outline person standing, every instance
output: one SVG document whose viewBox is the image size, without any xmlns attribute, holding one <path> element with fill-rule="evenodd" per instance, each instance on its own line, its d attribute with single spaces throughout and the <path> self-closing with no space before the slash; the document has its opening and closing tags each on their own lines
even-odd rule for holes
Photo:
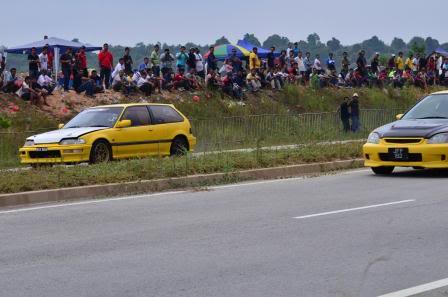
<svg viewBox="0 0 448 297">
<path fill-rule="evenodd" d="M 183 70 L 185 73 L 186 65 L 187 61 L 189 57 L 185 51 L 186 49 L 185 45 L 180 47 L 180 53 L 179 51 L 176 55 L 176 66 L 178 71 Z"/>
<path fill-rule="evenodd" d="M 348 58 L 348 54 L 347 52 L 343 52 L 343 57 L 341 62 L 342 70 L 341 68 L 341 73 L 343 77 L 347 77 L 346 76 L 349 72 L 350 62 Z"/>
<path fill-rule="evenodd" d="M 401 75 L 404 70 L 404 67 L 403 52 L 399 52 L 398 56 L 395 60 L 396 69 Z"/>
<path fill-rule="evenodd" d="M 99 53 L 98 57 L 100 70 L 100 77 L 103 84 L 104 81 L 105 89 L 109 89 L 110 85 L 111 73 L 113 66 L 113 57 L 111 53 L 109 51 L 109 47 L 107 43 L 106 42 L 103 46 L 103 50 Z"/>
<path fill-rule="evenodd" d="M 130 48 L 126 46 L 124 56 L 123 55 L 124 64 L 124 71 L 126 75 L 132 75 L 133 73 L 132 68 L 133 62 L 132 58 L 130 54 Z"/>
<path fill-rule="evenodd" d="M 67 92 L 69 91 L 69 86 L 71 75 L 73 64 L 72 48 L 67 48 L 65 53 L 60 57 L 61 68 L 63 75 L 63 82 L 64 91 Z"/>
<path fill-rule="evenodd" d="M 357 132 L 359 129 L 359 95 L 356 93 L 354 93 L 351 101 L 349 104 L 350 109 L 351 127 L 352 132 Z"/>
<path fill-rule="evenodd" d="M 203 79 L 205 79 L 204 62 L 203 58 L 198 47 L 197 49 L 196 47 L 195 52 L 196 72 L 197 75 Z"/>
<path fill-rule="evenodd" d="M 362 78 L 365 78 L 367 75 L 367 68 L 366 70 L 367 64 L 365 56 L 365 51 L 363 50 L 361 50 L 358 55 L 357 64 L 357 68 Z"/>
<path fill-rule="evenodd" d="M 161 71 L 163 76 L 164 76 L 168 73 L 171 73 L 172 71 L 173 63 L 175 59 L 173 55 L 170 53 L 170 49 L 168 48 L 166 48 L 160 57 L 161 65 Z"/>
<path fill-rule="evenodd" d="M 329 53 L 329 56 L 326 62 L 327 70 L 329 70 L 331 72 L 336 71 L 336 63 L 334 59 L 334 55 L 333 53 Z"/>
<path fill-rule="evenodd" d="M 340 116 L 343 127 L 344 132 L 349 132 L 350 130 L 350 121 L 349 102 L 349 97 L 344 97 L 344 99 L 339 108 Z"/>
<path fill-rule="evenodd" d="M 212 70 L 215 72 L 217 69 L 217 59 L 214 54 L 214 48 L 212 45 L 209 49 L 209 54 L 207 58 L 207 71 L 208 73 L 211 69 Z"/>
<path fill-rule="evenodd" d="M 371 62 L 371 69 L 373 73 L 377 75 L 379 72 L 379 55 L 380 57 L 379 53 L 376 53 L 373 58 Z"/>
<path fill-rule="evenodd" d="M 257 73 L 258 72 L 261 66 L 261 62 L 258 56 L 258 48 L 256 47 L 254 47 L 252 51 L 249 55 L 249 69 L 251 70 L 255 69 Z"/>
<path fill-rule="evenodd" d="M 44 46 L 41 53 L 40 53 L 38 57 L 39 57 L 40 70 L 41 72 L 45 70 L 48 74 L 49 67 L 48 69 L 48 61 L 49 63 L 48 56 L 48 47 Z"/>
<path fill-rule="evenodd" d="M 31 52 L 28 56 L 29 72 L 29 76 L 32 78 L 36 78 L 37 80 L 39 73 L 39 57 L 36 53 L 36 49 L 34 46 L 31 50 Z"/>
<path fill-rule="evenodd" d="M 306 52 L 305 55 L 304 62 L 306 69 L 306 80 L 308 81 L 312 72 L 313 62 L 311 58 L 311 56 L 310 52 Z"/>
<path fill-rule="evenodd" d="M 268 71 L 273 71 L 275 67 L 275 49 L 276 49 L 273 45 L 270 49 L 270 51 L 267 55 L 267 61 Z"/>
<path fill-rule="evenodd" d="M 151 64 L 152 68 L 153 75 L 157 77 L 160 77 L 160 56 L 159 54 L 160 48 L 158 44 L 157 43 L 154 47 L 153 51 L 151 52 L 150 59 Z"/>
<path fill-rule="evenodd" d="M 75 55 L 75 59 L 74 60 L 75 62 L 73 66 L 73 86 L 76 91 L 81 85 L 83 80 L 83 78 L 88 78 L 87 63 L 87 58 L 85 52 L 85 46 L 82 46 Z"/>
</svg>

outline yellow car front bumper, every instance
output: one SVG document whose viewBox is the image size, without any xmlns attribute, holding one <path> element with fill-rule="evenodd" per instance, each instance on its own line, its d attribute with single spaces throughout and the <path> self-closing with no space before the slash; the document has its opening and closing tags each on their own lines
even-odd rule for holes
<svg viewBox="0 0 448 297">
<path fill-rule="evenodd" d="M 47 145 L 39 145 L 27 147 L 23 147 L 19 150 L 19 154 L 20 160 L 22 164 L 44 164 L 67 163 L 76 163 L 88 161 L 89 159 L 91 147 L 90 145 L 68 145 L 51 144 Z"/>
<path fill-rule="evenodd" d="M 365 162 L 365 166 L 370 167 L 390 166 L 401 167 L 412 167 L 435 168 L 448 168 L 448 144 L 428 144 L 426 140 L 422 139 L 419 143 L 412 144 L 406 143 L 387 143 L 382 138 L 379 144 L 374 144 L 368 143 L 363 146 L 363 154 Z M 404 148 L 408 150 L 409 158 L 406 160 L 397 160 L 390 156 L 389 150 L 395 148 Z"/>
</svg>

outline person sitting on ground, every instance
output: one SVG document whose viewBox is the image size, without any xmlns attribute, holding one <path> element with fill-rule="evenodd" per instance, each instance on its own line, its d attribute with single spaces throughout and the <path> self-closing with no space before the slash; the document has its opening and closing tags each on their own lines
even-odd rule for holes
<svg viewBox="0 0 448 297">
<path fill-rule="evenodd" d="M 257 73 L 257 71 L 254 67 L 247 76 L 248 77 L 246 77 L 249 88 L 251 92 L 258 92 L 261 88 L 262 87 L 261 80 L 260 76 Z"/>
<path fill-rule="evenodd" d="M 143 71 L 140 73 L 141 75 L 137 82 L 137 87 L 140 91 L 144 93 L 145 96 L 150 96 L 154 88 L 154 87 L 150 81 L 148 81 L 146 71 Z"/>
<path fill-rule="evenodd" d="M 98 74 L 96 70 L 92 70 L 90 75 L 89 77 L 94 83 L 94 93 L 102 93 L 104 92 L 104 88 L 102 85 L 101 77 Z"/>
<path fill-rule="evenodd" d="M 219 74 L 217 74 L 214 70 L 210 69 L 209 70 L 205 79 L 205 85 L 208 89 L 215 90 L 219 89 L 221 85 L 220 80 Z"/>
<path fill-rule="evenodd" d="M 191 69 L 185 74 L 185 78 L 189 80 L 191 85 L 192 89 L 197 90 L 202 89 L 202 86 L 200 82 L 200 77 L 196 75 L 196 73 L 195 69 Z"/>
<path fill-rule="evenodd" d="M 1 90 L 6 93 L 13 93 L 17 92 L 20 87 L 16 85 L 18 78 L 16 74 L 16 68 L 11 68 L 9 72 L 8 71 L 4 71 L 3 74 L 3 85 Z"/>
<path fill-rule="evenodd" d="M 47 70 L 42 70 L 37 80 L 37 87 L 42 90 L 45 90 L 45 96 L 42 97 L 45 99 L 47 95 L 51 95 L 53 91 L 55 88 L 55 84 L 52 78 L 50 78 L 47 74 Z M 45 105 L 46 104 L 46 100 L 44 100 Z"/>
<path fill-rule="evenodd" d="M 178 73 L 175 75 L 174 80 L 174 88 L 181 91 L 185 90 L 189 91 L 191 88 L 190 82 L 184 75 L 184 70 L 183 68 L 179 68 Z"/>
<path fill-rule="evenodd" d="M 20 87 L 16 92 L 16 93 L 19 97 L 25 101 L 30 101 L 31 104 L 35 105 L 39 105 L 42 97 L 40 93 L 35 90 L 31 87 L 32 82 L 30 76 L 27 76 L 23 82 L 22 82 Z"/>
<path fill-rule="evenodd" d="M 174 75 L 172 71 L 172 69 L 167 69 L 165 73 L 162 74 L 162 79 L 161 83 L 162 87 L 163 90 L 167 90 L 170 92 L 173 90 L 174 86 L 173 79 L 174 81 Z"/>
<path fill-rule="evenodd" d="M 95 86 L 96 84 L 94 80 L 89 77 L 82 76 L 80 77 L 81 79 L 80 84 L 75 90 L 77 94 L 81 94 L 81 93 L 85 92 L 85 95 L 90 98 L 95 98 L 94 94 L 95 92 Z"/>
</svg>

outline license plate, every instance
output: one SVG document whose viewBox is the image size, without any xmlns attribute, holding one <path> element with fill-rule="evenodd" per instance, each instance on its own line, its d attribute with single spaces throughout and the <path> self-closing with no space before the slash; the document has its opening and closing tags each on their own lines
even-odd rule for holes
<svg viewBox="0 0 448 297">
<path fill-rule="evenodd" d="M 42 148 L 36 148 L 36 151 L 48 151 L 48 148 L 44 147 L 40 147 Z"/>
<path fill-rule="evenodd" d="M 389 149 L 389 154 L 392 159 L 395 160 L 401 161 L 405 161 L 409 159 L 409 155 L 408 150 L 407 148 L 392 148 L 394 149 Z"/>
</svg>

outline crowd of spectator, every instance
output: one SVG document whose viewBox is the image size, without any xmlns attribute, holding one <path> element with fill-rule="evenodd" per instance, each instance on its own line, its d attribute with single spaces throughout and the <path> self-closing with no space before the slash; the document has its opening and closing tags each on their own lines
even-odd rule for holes
<svg viewBox="0 0 448 297">
<path fill-rule="evenodd" d="M 130 48 L 125 48 L 123 55 L 119 57 L 115 65 L 113 56 L 109 49 L 108 44 L 104 44 L 98 56 L 98 69 L 89 68 L 84 47 L 79 48 L 75 53 L 70 47 L 60 56 L 60 73 L 53 75 L 54 54 L 49 47 L 44 47 L 39 55 L 34 47 L 28 56 L 29 71 L 27 76 L 23 78 L 19 77 L 15 68 L 7 69 L 4 57 L 0 65 L 0 86 L 2 92 L 15 93 L 22 98 L 36 104 L 46 103 L 46 97 L 52 93 L 57 86 L 67 92 L 73 90 L 93 98 L 96 94 L 109 89 L 129 95 L 133 93 L 142 93 L 147 96 L 157 92 L 180 90 L 191 91 L 203 89 L 219 90 L 236 99 L 243 99 L 246 92 L 257 92 L 263 89 L 281 90 L 287 84 L 298 84 L 315 88 L 333 87 L 338 88 L 367 87 L 390 87 L 401 88 L 406 85 L 414 85 L 424 89 L 429 85 L 448 85 L 448 58 L 435 54 L 428 57 L 419 54 L 406 56 L 401 52 L 391 56 L 386 63 L 381 63 L 380 53 L 376 53 L 368 62 L 365 51 L 360 51 L 356 61 L 350 61 L 348 53 L 344 52 L 338 64 L 332 52 L 323 62 L 318 54 L 313 56 L 308 52 L 304 53 L 298 49 L 297 44 L 279 52 L 273 46 L 263 60 L 259 57 L 257 47 L 253 48 L 248 57 L 241 57 L 235 47 L 225 61 L 219 62 L 214 53 L 214 47 L 210 47 L 209 52 L 203 56 L 198 48 L 186 49 L 183 45 L 177 53 L 173 53 L 167 48 L 162 50 L 157 44 L 150 54 L 138 65 L 134 63 Z"/>
</svg>

